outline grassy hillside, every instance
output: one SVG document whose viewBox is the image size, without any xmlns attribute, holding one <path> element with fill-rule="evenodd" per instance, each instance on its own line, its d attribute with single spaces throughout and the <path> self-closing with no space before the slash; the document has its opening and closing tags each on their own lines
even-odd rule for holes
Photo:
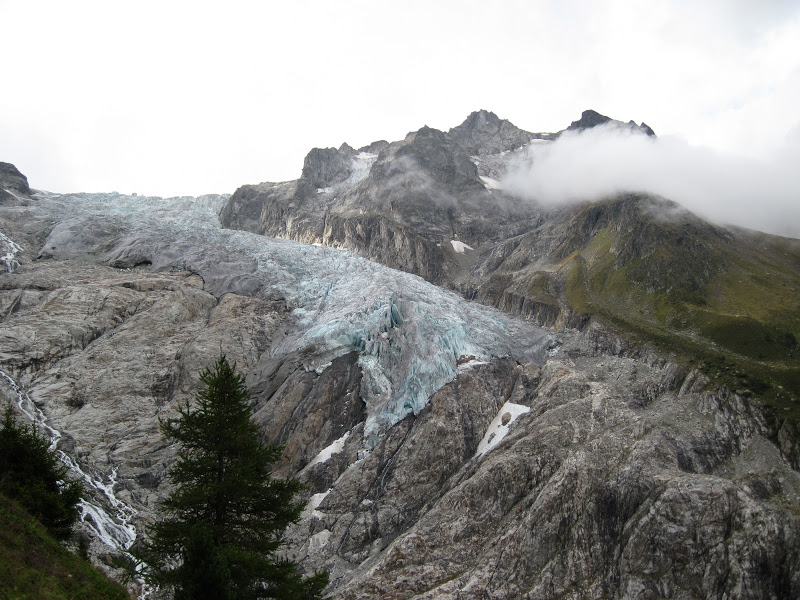
<svg viewBox="0 0 800 600">
<path fill-rule="evenodd" d="M 595 315 L 642 341 L 649 341 L 699 367 L 717 381 L 745 395 L 754 394 L 779 408 L 785 416 L 800 419 L 800 275 L 800 245 L 794 240 L 742 231 L 727 236 L 715 227 L 686 221 L 675 222 L 643 221 L 627 227 L 608 226 L 594 233 L 587 243 L 570 254 L 562 265 L 567 299 L 575 309 Z"/>
<path fill-rule="evenodd" d="M 128 599 L 129 595 L 121 586 L 113 582 L 95 568 L 86 560 L 69 551 L 50 535 L 44 527 L 31 517 L 18 504 L 0 494 L 0 600 L 58 600 L 62 599 L 101 600 Z"/>
<path fill-rule="evenodd" d="M 578 313 L 597 318 L 633 341 L 652 343 L 680 361 L 699 368 L 715 381 L 745 396 L 755 395 L 777 408 L 780 418 L 800 419 L 800 241 L 743 230 L 728 230 L 708 223 L 668 201 L 645 196 L 631 195 L 607 201 L 583 205 L 568 213 L 562 221 L 530 234 L 492 278 L 505 293 L 546 305 L 565 306 Z M 541 239 L 550 239 L 549 247 L 543 247 Z"/>
</svg>

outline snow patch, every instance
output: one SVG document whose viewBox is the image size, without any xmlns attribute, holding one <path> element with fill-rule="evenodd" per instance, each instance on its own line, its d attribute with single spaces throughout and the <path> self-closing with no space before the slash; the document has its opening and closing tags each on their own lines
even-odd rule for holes
<svg viewBox="0 0 800 600">
<path fill-rule="evenodd" d="M 25 202 L 25 199 L 21 197 L 12 191 L 6 188 L 3 188 L 4 191 L 15 198 L 16 199 L 21 202 Z"/>
<path fill-rule="evenodd" d="M 465 250 L 473 250 L 473 248 L 463 242 L 456 240 L 451 240 L 452 247 L 456 253 L 463 254 Z"/>
<path fill-rule="evenodd" d="M 507 434 L 512 423 L 521 415 L 530 411 L 530 407 L 513 403 L 509 401 L 503 405 L 496 416 L 490 424 L 488 430 L 479 444 L 476 455 L 481 456 L 488 452 L 498 445 Z"/>
<path fill-rule="evenodd" d="M 351 159 L 351 173 L 347 180 L 344 183 L 345 186 L 351 186 L 355 185 L 367 177 L 371 168 L 378 156 L 377 154 L 365 152 L 361 152 Z"/>
<path fill-rule="evenodd" d="M 327 188 L 317 188 L 316 191 L 317 194 L 326 194 L 331 192 L 333 188 L 329 187 L 325 187 Z"/>
<path fill-rule="evenodd" d="M 502 184 L 497 180 L 493 178 L 486 176 L 480 176 L 480 178 L 484 184 L 485 188 L 489 190 L 502 190 L 503 188 Z"/>
<path fill-rule="evenodd" d="M 311 496 L 300 516 L 301 520 L 312 518 L 312 517 L 320 519 L 324 518 L 324 514 L 316 510 L 325 498 L 331 491 L 332 488 L 330 488 L 324 492 L 318 493 Z"/>
<path fill-rule="evenodd" d="M 344 445 L 350 434 L 350 430 L 317 454 L 315 458 L 305 466 L 303 470 L 308 469 L 317 464 L 326 462 L 335 454 L 341 453 Z"/>
<path fill-rule="evenodd" d="M 481 365 L 490 364 L 486 361 L 479 360 L 474 358 L 458 365 L 458 373 L 462 373 L 474 367 Z"/>
</svg>

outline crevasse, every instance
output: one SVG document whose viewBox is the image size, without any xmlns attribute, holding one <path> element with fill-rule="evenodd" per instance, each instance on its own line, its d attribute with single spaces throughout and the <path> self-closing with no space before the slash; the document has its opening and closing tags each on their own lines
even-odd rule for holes
<svg viewBox="0 0 800 600">
<path fill-rule="evenodd" d="M 273 356 L 280 357 L 312 347 L 308 368 L 321 369 L 334 358 L 355 351 L 363 373 L 361 395 L 367 407 L 364 442 L 371 448 L 387 429 L 411 413 L 416 414 L 425 407 L 431 395 L 456 376 L 459 357 L 467 355 L 482 360 L 509 355 L 522 362 L 543 362 L 552 337 L 541 329 L 438 288 L 419 277 L 382 266 L 341 250 L 314 246 L 221 228 L 217 216 L 227 199 L 226 195 L 166 199 L 112 194 L 40 195 L 39 202 L 64 219 L 54 228 L 44 247 L 49 254 L 85 254 L 110 265 L 131 265 L 147 260 L 155 270 L 189 270 L 199 273 L 206 283 L 206 290 L 218 296 L 228 292 L 284 298 L 293 311 L 288 334 L 270 349 Z"/>
</svg>

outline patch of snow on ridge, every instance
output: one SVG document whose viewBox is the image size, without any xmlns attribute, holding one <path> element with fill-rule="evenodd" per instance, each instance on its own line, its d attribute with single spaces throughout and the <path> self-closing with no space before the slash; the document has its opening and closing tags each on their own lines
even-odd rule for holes
<svg viewBox="0 0 800 600">
<path fill-rule="evenodd" d="M 509 402 L 506 402 L 501 408 L 496 416 L 490 424 L 476 451 L 476 455 L 480 456 L 488 452 L 498 445 L 508 433 L 510 425 L 521 415 L 530 411 L 530 407 Z"/>
<path fill-rule="evenodd" d="M 11 190 L 7 189 L 8 188 L 3 188 L 4 191 L 15 198 L 17 200 L 21 202 L 25 202 L 25 199 L 21 197 Z"/>
<path fill-rule="evenodd" d="M 489 364 L 488 361 L 483 361 L 475 359 L 470 359 L 469 361 L 462 363 L 458 365 L 458 373 L 462 373 L 477 366 Z"/>
<path fill-rule="evenodd" d="M 473 250 L 473 248 L 463 242 L 455 240 L 451 240 L 451 243 L 455 252 L 458 253 L 463 254 L 466 249 Z"/>
<path fill-rule="evenodd" d="M 351 159 L 351 173 L 347 180 L 343 183 L 347 186 L 352 186 L 365 179 L 368 175 L 371 168 L 378 156 L 377 154 L 365 152 L 361 152 Z"/>
</svg>

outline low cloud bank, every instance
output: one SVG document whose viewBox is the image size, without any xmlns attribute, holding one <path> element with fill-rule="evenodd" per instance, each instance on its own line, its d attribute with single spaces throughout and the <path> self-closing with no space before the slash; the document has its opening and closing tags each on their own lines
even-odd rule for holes
<svg viewBox="0 0 800 600">
<path fill-rule="evenodd" d="M 718 223 L 732 224 L 800 239 L 800 140 L 793 136 L 767 158 L 755 159 L 720 153 L 707 148 L 691 146 L 677 138 L 651 138 L 625 128 L 606 125 L 579 132 L 566 132 L 554 143 L 531 145 L 523 162 L 509 171 L 502 183 L 505 189 L 516 196 L 547 204 L 555 204 L 599 199 L 623 191 L 641 191 L 656 194 L 675 201 L 692 211 Z"/>
</svg>

